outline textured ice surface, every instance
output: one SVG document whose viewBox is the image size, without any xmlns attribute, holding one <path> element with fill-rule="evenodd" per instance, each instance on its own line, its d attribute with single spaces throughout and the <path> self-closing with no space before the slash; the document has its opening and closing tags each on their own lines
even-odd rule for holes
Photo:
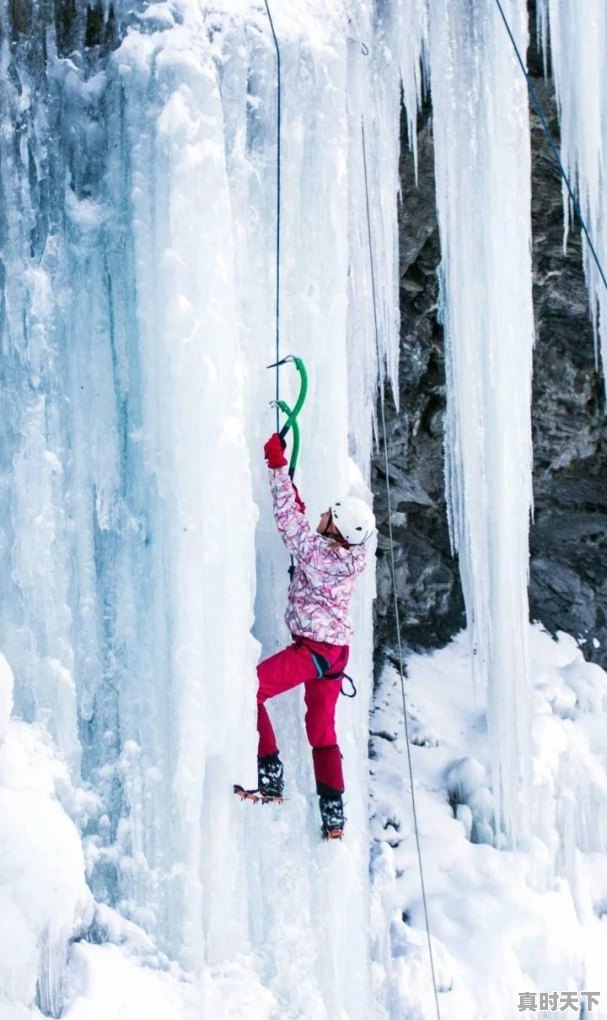
<svg viewBox="0 0 607 1020">
<path fill-rule="evenodd" d="M 2 745 L 7 733 L 12 709 L 14 678 L 11 670 L 5 658 L 0 653 L 0 746 Z"/>
<path fill-rule="evenodd" d="M 401 773 L 388 774 L 380 789 L 389 841 L 378 859 L 369 945 L 366 718 L 370 700 L 372 571 L 360 584 L 353 610 L 356 638 L 351 661 L 360 696 L 338 707 L 347 784 L 348 838 L 340 847 L 323 846 L 298 693 L 272 708 L 289 781 L 284 808 L 250 810 L 230 797 L 234 780 L 253 785 L 255 663 L 286 641 L 282 622 L 288 562 L 273 526 L 261 447 L 273 425 L 274 377 L 264 368 L 274 357 L 276 59 L 264 6 L 243 1 L 146 3 L 112 5 L 119 25 L 131 28 L 119 48 L 74 50 L 47 20 L 54 5 L 31 4 L 31 31 L 10 33 L 8 4 L 0 7 L 1 327 L 0 447 L 0 646 L 15 671 L 13 723 L 2 747 L 0 836 L 3 908 L 16 933 L 0 966 L 1 995 L 17 1002 L 10 1020 L 23 1020 L 35 998 L 51 1014 L 69 993 L 72 1016 L 193 1016 L 203 1003 L 211 1015 L 364 1018 L 430 1009 L 418 895 L 406 870 L 413 931 L 394 907 L 398 877 L 387 852 L 400 842 Z M 457 950 L 470 936 L 479 972 L 481 938 L 491 939 L 490 966 L 480 984 L 498 1010 L 506 978 L 559 981 L 579 974 L 579 931 L 565 883 L 579 866 L 578 918 L 601 902 L 605 791 L 600 764 L 602 680 L 569 658 L 566 681 L 551 666 L 535 693 L 534 734 L 552 750 L 533 763 L 534 798 L 524 796 L 529 687 L 526 618 L 527 523 L 530 499 L 529 379 L 530 375 L 529 152 L 526 93 L 494 6 L 401 0 L 385 3 L 310 0 L 272 6 L 283 57 L 281 352 L 303 355 L 311 374 L 298 479 L 312 519 L 346 488 L 366 493 L 377 378 L 398 376 L 398 243 L 396 223 L 401 84 L 412 138 L 423 73 L 432 77 L 442 263 L 442 301 L 449 351 L 448 476 L 453 540 L 460 552 L 477 673 L 487 686 L 492 754 L 473 751 L 495 780 L 494 793 L 460 769 L 458 822 L 446 800 L 424 799 L 425 825 L 437 839 L 430 855 L 430 892 L 447 903 L 436 931 L 439 982 L 458 1017 L 472 1015 L 474 972 Z M 87 907 L 77 832 L 56 799 L 57 791 L 81 829 L 87 878 L 100 904 L 87 936 L 116 944 L 75 947 L 64 973 L 66 947 Z M 472 753 L 419 711 L 413 752 L 452 761 Z M 491 846 L 469 846 L 525 830 L 529 813 L 549 853 L 505 860 Z M 374 330 L 362 147 L 365 130 L 378 334 Z M 520 950 L 515 960 L 483 922 L 488 902 Z M 528 932 L 526 866 L 542 874 L 547 900 L 533 900 Z M 0 741 L 7 730 L 12 682 L 0 666 Z M 525 4 L 505 3 L 522 44 Z M 453 881 L 441 866 L 447 830 L 453 841 Z M 281 396 L 292 402 L 297 382 L 285 368 Z M 85 30 L 85 4 L 77 3 L 73 31 Z M 454 719 L 473 718 L 468 702 L 454 706 Z M 556 934 L 559 925 L 573 933 L 567 950 Z M 550 927 L 545 969 L 538 947 Z M 583 928 L 602 946 L 594 920 Z"/>
<path fill-rule="evenodd" d="M 495 4 L 453 4 L 445 0 L 430 3 L 430 59 L 436 168 L 436 192 L 442 255 L 440 277 L 447 360 L 446 476 L 452 542 L 458 553 L 477 678 L 488 691 L 488 723 L 492 738 L 492 765 L 497 823 L 512 838 L 528 833 L 529 661 L 527 645 L 528 530 L 531 501 L 531 357 L 534 331 L 531 286 L 530 239 L 530 146 L 526 87 Z M 523 53 L 527 39 L 526 6 L 512 0 L 503 4 Z"/>
<path fill-rule="evenodd" d="M 209 6 L 183 0 L 174 4 L 116 8 L 132 29 L 115 52 L 69 53 L 36 7 L 34 43 L 18 38 L 0 54 L 0 152 L 4 206 L 1 431 L 0 645 L 15 668 L 15 711 L 45 726 L 89 798 L 81 817 L 87 873 L 94 895 L 145 929 L 159 950 L 194 972 L 248 953 L 285 1014 L 368 1016 L 369 962 L 364 927 L 367 900 L 366 735 L 371 676 L 373 571 L 361 582 L 353 610 L 357 639 L 350 659 L 360 697 L 340 707 L 352 843 L 344 850 L 346 891 L 319 841 L 319 818 L 298 697 L 294 695 L 274 712 L 288 775 L 289 800 L 281 818 L 251 816 L 231 795 L 232 782 L 255 783 L 255 662 L 288 639 L 282 620 L 289 563 L 272 524 L 262 445 L 274 426 L 274 376 L 264 368 L 274 357 L 276 59 L 265 9 L 238 2 Z M 371 4 L 308 1 L 274 11 L 283 56 L 282 349 L 305 357 L 312 380 L 302 425 L 299 483 L 312 517 L 351 485 L 366 494 L 378 358 L 373 329 L 361 128 L 365 118 L 379 325 L 379 361 L 396 378 L 398 339 L 397 201 L 400 85 L 386 27 L 374 22 Z M 291 402 L 297 385 L 292 369 L 284 369 L 281 395 Z M 294 980 L 306 961 L 305 989 Z"/>
<path fill-rule="evenodd" d="M 607 141 L 607 83 L 604 72 L 605 51 L 607 36 L 607 9 L 601 0 L 589 0 L 583 5 L 569 3 L 565 0 L 541 0 L 536 10 L 545 54 L 549 51 L 552 71 L 554 76 L 559 110 L 561 158 L 575 192 L 603 272 L 607 275 L 607 203 L 605 191 L 605 149 Z M 589 293 L 591 311 L 604 371 L 607 364 L 607 289 L 586 240 L 583 235 L 584 267 Z M 565 247 L 573 211 L 566 187 L 563 182 L 563 196 L 565 215 Z"/>
<path fill-rule="evenodd" d="M 57 756 L 48 737 L 36 727 L 14 721 L 10 726 L 0 749 L 0 947 L 0 1000 L 15 1005 L 14 1020 L 20 1016 L 18 1006 L 37 1003 L 46 1016 L 59 1016 L 63 1005 L 65 968 L 70 940 L 86 928 L 92 914 L 90 893 L 85 884 L 84 861 L 79 833 L 58 798 L 67 804 L 74 794 L 65 765 Z"/>
<path fill-rule="evenodd" d="M 69 973 L 71 999 L 69 1007 L 63 1015 L 66 1020 L 146 1020 L 200 1020 L 207 1017 L 216 1020 L 238 1020 L 241 1016 L 251 1020 L 269 1020 L 276 1015 L 274 997 L 252 975 L 248 960 L 240 960 L 216 970 L 208 970 L 197 980 L 187 979 L 174 968 L 170 970 L 152 970 L 112 945 L 94 945 L 80 944 L 73 953 Z M 17 1017 L 6 1020 L 21 1020 Z"/>
</svg>

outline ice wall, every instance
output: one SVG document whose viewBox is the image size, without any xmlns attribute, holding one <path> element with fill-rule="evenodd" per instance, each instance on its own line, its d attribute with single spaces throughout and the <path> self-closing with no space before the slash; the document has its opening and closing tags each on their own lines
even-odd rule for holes
<svg viewBox="0 0 607 1020">
<path fill-rule="evenodd" d="M 596 252 L 604 272 L 607 264 L 607 202 L 605 196 L 605 151 L 607 140 L 607 84 L 604 73 L 605 43 L 607 36 L 607 10 L 600 0 L 591 0 L 583 5 L 568 3 L 564 0 L 540 0 L 538 7 L 538 21 L 546 59 L 549 50 L 559 109 L 562 161 L 574 188 Z M 604 368 L 607 363 L 607 287 L 600 275 L 586 239 L 582 234 L 584 267 L 597 343 Z M 565 246 L 572 212 L 569 195 L 563 182 L 563 197 L 565 213 Z"/>
<path fill-rule="evenodd" d="M 251 813 L 231 800 L 232 781 L 253 784 L 255 662 L 282 645 L 288 559 L 274 533 L 261 447 L 272 428 L 274 299 L 276 58 L 264 6 L 231 0 L 211 6 L 180 0 L 170 4 L 102 5 L 94 17 L 83 2 L 67 20 L 60 4 L 1 8 L 0 92 L 2 405 L 0 409 L 0 644 L 15 672 L 15 711 L 46 728 L 72 772 L 92 792 L 82 835 L 93 894 L 145 928 L 163 952 L 193 971 L 238 957 L 270 988 L 283 1016 L 372 1016 L 367 919 L 366 738 L 370 692 L 372 572 L 358 588 L 352 661 L 360 697 L 338 709 L 347 781 L 348 842 L 340 847 L 319 846 L 317 809 L 298 693 L 271 708 L 288 774 L 289 798 L 282 812 Z M 382 3 L 311 0 L 273 7 L 283 71 L 282 232 L 282 351 L 304 356 L 311 375 L 298 480 L 312 519 L 349 485 L 366 492 L 377 374 L 398 379 L 398 280 L 396 216 L 401 81 L 412 140 L 424 68 L 431 74 L 442 252 L 441 291 L 448 351 L 447 474 L 453 542 L 459 553 L 479 679 L 488 685 L 488 717 L 494 755 L 495 828 L 515 837 L 524 833 L 528 697 L 526 570 L 531 468 L 529 407 L 532 336 L 528 118 L 525 86 L 495 6 L 416 0 Z M 526 40 L 525 3 L 504 4 L 522 49 Z M 292 400 L 296 383 L 285 368 L 281 395 Z M 376 317 L 372 314 L 371 253 L 376 277 Z M 368 196 L 363 171 L 363 128 L 368 170 Z"/>
<path fill-rule="evenodd" d="M 255 781 L 255 660 L 282 645 L 288 559 L 274 534 L 261 447 L 274 425 L 272 376 L 264 367 L 273 359 L 276 63 L 265 10 L 239 1 L 209 8 L 185 2 L 103 10 L 94 22 L 81 4 L 69 25 L 53 7 L 33 6 L 24 25 L 3 13 L 0 157 L 2 162 L 2 330 L 0 643 L 15 671 L 15 711 L 45 726 L 70 766 L 73 779 L 93 790 L 83 837 L 92 892 L 147 929 L 162 950 L 191 970 L 247 954 L 286 1014 L 369 1016 L 369 966 L 367 946 L 366 733 L 371 681 L 372 569 L 357 594 L 352 669 L 359 683 L 358 701 L 340 706 L 351 840 L 331 856 L 319 845 L 317 807 L 298 697 L 273 711 L 288 772 L 289 800 L 281 817 L 250 815 L 231 797 L 231 783 Z M 312 518 L 349 485 L 366 490 L 378 353 L 373 325 L 360 128 L 367 126 L 372 235 L 378 284 L 379 360 L 396 374 L 398 333 L 396 216 L 399 86 L 386 41 L 368 3 L 310 3 L 274 11 L 283 60 L 282 349 L 305 357 L 312 383 L 302 423 L 300 484 Z M 283 397 L 292 398 L 295 381 L 284 370 Z"/>
<path fill-rule="evenodd" d="M 430 10 L 430 67 L 434 120 L 437 204 L 442 254 L 441 289 L 447 365 L 446 477 L 452 542 L 458 553 L 477 676 L 488 688 L 488 723 L 492 739 L 496 825 L 512 837 L 524 833 L 529 735 L 529 669 L 527 643 L 528 526 L 531 501 L 531 356 L 533 340 L 530 247 L 530 159 L 527 91 L 495 4 L 471 5 L 432 0 Z M 514 0 L 504 5 L 522 52 L 527 40 L 526 4 Z"/>
<path fill-rule="evenodd" d="M 42 727 L 13 721 L 0 734 L 0 946 L 0 1014 L 8 1020 L 31 1013 L 23 1007 L 35 1003 L 41 1012 L 34 1015 L 61 1016 L 66 996 L 64 976 L 70 940 L 89 926 L 93 913 L 92 897 L 86 885 L 83 853 L 80 834 L 67 812 L 76 813 L 79 797 L 71 782 L 66 766 Z M 7 662 L 1 659 L 0 697 L 13 680 Z"/>
</svg>

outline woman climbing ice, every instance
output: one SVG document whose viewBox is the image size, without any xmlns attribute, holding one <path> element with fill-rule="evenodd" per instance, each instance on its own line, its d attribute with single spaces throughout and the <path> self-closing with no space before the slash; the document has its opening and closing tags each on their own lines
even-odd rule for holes
<svg viewBox="0 0 607 1020">
<path fill-rule="evenodd" d="M 315 533 L 305 517 L 305 507 L 289 475 L 283 441 L 276 432 L 266 443 L 264 450 L 269 470 L 274 514 L 278 530 L 296 563 L 289 590 L 285 620 L 293 639 L 292 645 L 258 664 L 258 791 L 246 791 L 236 786 L 234 791 L 242 797 L 267 801 L 281 799 L 284 789 L 283 770 L 273 729 L 265 704 L 268 699 L 303 683 L 306 707 L 305 726 L 311 747 L 324 838 L 341 838 L 344 826 L 343 799 L 344 783 L 340 753 L 335 730 L 335 710 L 349 653 L 349 643 L 352 633 L 349 617 L 349 605 L 356 577 L 363 571 L 366 563 L 366 543 L 375 531 L 375 519 L 369 507 L 358 497 L 348 496 L 334 503 L 321 517 Z"/>
</svg>

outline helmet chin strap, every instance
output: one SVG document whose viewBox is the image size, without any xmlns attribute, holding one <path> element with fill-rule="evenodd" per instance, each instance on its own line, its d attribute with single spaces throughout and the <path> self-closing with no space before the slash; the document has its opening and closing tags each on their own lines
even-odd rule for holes
<svg viewBox="0 0 607 1020">
<path fill-rule="evenodd" d="M 327 537 L 328 535 L 329 529 L 332 523 L 332 514 L 330 509 L 328 513 L 327 523 L 326 523 L 325 527 L 321 533 L 322 537 Z"/>
<path fill-rule="evenodd" d="M 335 533 L 330 532 L 329 529 L 333 524 L 331 511 L 329 511 L 329 516 L 326 527 L 322 532 L 322 537 L 327 537 L 346 548 L 350 547 L 349 543 L 347 542 L 339 532 Z"/>
<path fill-rule="evenodd" d="M 330 533 L 329 534 L 329 529 L 332 524 L 332 516 L 329 510 L 329 516 L 325 527 L 321 534 L 322 534 L 322 537 L 329 537 Z"/>
</svg>

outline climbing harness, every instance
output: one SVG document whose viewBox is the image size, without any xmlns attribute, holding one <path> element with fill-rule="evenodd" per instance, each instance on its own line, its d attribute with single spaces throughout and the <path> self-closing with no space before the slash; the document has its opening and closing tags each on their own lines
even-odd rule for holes
<svg viewBox="0 0 607 1020">
<path fill-rule="evenodd" d="M 400 618 L 397 595 L 397 585 L 392 524 L 390 469 L 387 447 L 387 436 L 383 385 L 381 387 L 381 397 L 380 401 L 386 488 L 388 532 L 390 555 L 390 568 L 397 639 L 400 681 L 409 777 L 411 793 L 412 812 L 428 949 L 437 1020 L 441 1020 L 434 960 L 431 939 L 416 803 L 404 677 L 404 667 Z M 369 255 L 374 328 L 378 369 L 380 365 L 380 355 L 379 332 L 373 251 L 364 120 L 361 116 L 361 129 Z"/>
<path fill-rule="evenodd" d="M 554 160 L 567 189 L 574 210 L 586 239 L 603 284 L 607 291 L 607 278 L 604 272 L 577 198 L 561 159 L 546 117 L 536 91 L 521 55 L 512 30 L 500 0 L 496 0 L 498 9 L 514 49 L 515 55 L 525 77 L 530 98 L 539 118 Z"/>
<path fill-rule="evenodd" d="M 342 670 L 336 670 L 332 671 L 331 666 L 327 659 L 319 653 L 309 650 L 317 672 L 317 679 L 342 679 L 341 694 L 349 698 L 355 698 L 357 691 L 353 678 Z M 352 693 L 347 693 L 343 687 L 343 680 L 348 679 L 352 689 Z"/>
</svg>

